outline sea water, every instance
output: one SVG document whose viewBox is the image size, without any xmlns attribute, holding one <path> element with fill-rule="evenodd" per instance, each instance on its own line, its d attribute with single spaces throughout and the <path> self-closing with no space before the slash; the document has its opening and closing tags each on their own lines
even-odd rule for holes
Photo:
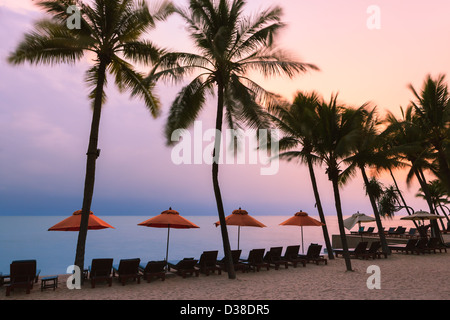
<svg viewBox="0 0 450 320">
<path fill-rule="evenodd" d="M 0 272 L 9 273 L 9 266 L 12 260 L 29 259 L 36 259 L 38 267 L 41 271 L 41 275 L 66 274 L 67 267 L 74 264 L 78 232 L 47 231 L 50 227 L 67 217 L 61 216 L 0 216 Z M 120 259 L 133 258 L 140 258 L 143 263 L 152 260 L 163 260 L 166 256 L 168 229 L 139 226 L 137 225 L 151 217 L 139 216 L 98 216 L 116 229 L 89 230 L 87 235 L 85 257 L 85 267 L 89 265 L 93 258 L 113 258 L 115 263 L 119 264 Z M 270 247 L 281 246 L 285 248 L 289 245 L 302 245 L 302 232 L 305 252 L 310 243 L 320 243 L 325 249 L 325 244 L 321 227 L 303 227 L 303 231 L 298 226 L 280 226 L 279 224 L 292 216 L 253 216 L 268 227 L 263 228 L 253 227 L 240 227 L 239 247 L 242 251 L 241 258 L 246 258 L 250 249 L 261 248 L 270 249 Z M 198 259 L 203 251 L 212 250 L 219 250 L 219 256 L 223 256 L 223 248 L 220 227 L 215 227 L 214 223 L 218 220 L 217 216 L 184 216 L 189 220 L 200 227 L 195 229 L 170 229 L 168 260 L 177 260 L 187 257 L 193 257 Z M 238 240 L 238 226 L 227 226 L 231 248 L 237 250 Z M 331 240 L 331 235 L 339 233 L 337 218 L 333 216 L 326 216 L 327 227 Z M 408 228 L 415 226 L 409 221 L 394 220 L 383 219 L 383 226 L 387 228 L 400 225 Z M 365 223 L 366 228 L 373 225 L 377 229 L 375 223 Z M 356 225 L 353 230 L 358 230 Z"/>
</svg>

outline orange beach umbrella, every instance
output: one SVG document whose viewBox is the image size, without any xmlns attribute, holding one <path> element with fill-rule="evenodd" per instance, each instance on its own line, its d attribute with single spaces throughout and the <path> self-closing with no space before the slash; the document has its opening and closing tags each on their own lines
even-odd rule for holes
<svg viewBox="0 0 450 320">
<path fill-rule="evenodd" d="M 199 228 L 198 226 L 181 216 L 178 211 L 169 208 L 169 209 L 162 212 L 157 216 L 151 218 L 138 224 L 138 225 L 142 226 L 160 228 L 167 228 L 168 230 L 167 238 L 166 257 L 166 264 L 168 260 L 169 239 L 170 233 L 170 228 L 180 229 Z"/>
<path fill-rule="evenodd" d="M 231 215 L 227 216 L 225 219 L 226 225 L 234 225 L 238 226 L 238 250 L 239 250 L 240 228 L 242 226 L 254 227 L 258 227 L 262 228 L 267 226 L 250 216 L 247 211 L 240 208 L 238 209 L 233 211 Z M 216 227 L 220 225 L 220 221 L 215 222 Z"/>
<path fill-rule="evenodd" d="M 81 217 L 82 210 L 77 210 L 69 217 L 56 224 L 47 230 L 50 231 L 80 231 Z M 89 215 L 88 228 L 90 230 L 96 230 L 108 228 L 115 228 L 110 225 L 93 214 L 92 210 Z"/>
<path fill-rule="evenodd" d="M 321 226 L 325 225 L 321 222 L 309 216 L 307 213 L 300 210 L 299 212 L 295 213 L 296 214 L 292 217 L 281 223 L 279 224 L 282 225 L 290 225 L 299 226 L 301 227 L 302 243 L 302 252 L 304 252 L 303 235 L 303 226 Z"/>
</svg>

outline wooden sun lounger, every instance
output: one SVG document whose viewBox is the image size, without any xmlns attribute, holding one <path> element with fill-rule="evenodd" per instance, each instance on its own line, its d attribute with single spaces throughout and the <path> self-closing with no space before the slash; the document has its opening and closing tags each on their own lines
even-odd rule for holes
<svg viewBox="0 0 450 320">
<path fill-rule="evenodd" d="M 364 258 L 366 253 L 366 250 L 368 243 L 367 241 L 360 241 L 354 249 L 350 248 L 348 250 L 350 257 L 359 258 Z M 342 249 L 335 249 L 333 250 L 336 255 L 337 258 L 339 254 L 343 255 L 344 254 L 344 250 Z"/>
<path fill-rule="evenodd" d="M 216 270 L 220 276 L 222 268 L 217 264 L 217 259 L 218 251 L 204 251 L 200 257 L 199 261 L 197 265 L 201 273 L 205 273 L 208 276 L 210 272 L 215 273 Z"/>
<path fill-rule="evenodd" d="M 100 281 L 106 281 L 110 287 L 112 284 L 112 277 L 113 259 L 109 258 L 103 259 L 93 259 L 90 267 L 89 268 L 89 276 L 91 283 L 91 288 L 95 288 L 96 283 Z"/>
<path fill-rule="evenodd" d="M 259 272 L 262 267 L 268 268 L 266 269 L 269 270 L 270 266 L 271 265 L 267 262 L 263 261 L 265 249 L 252 249 L 249 253 L 248 259 L 246 260 L 242 260 L 240 261 L 248 267 L 248 268 L 253 270 Z"/>
<path fill-rule="evenodd" d="M 263 259 L 264 261 L 269 263 L 269 265 L 273 265 L 275 267 L 275 271 L 279 269 L 280 265 L 284 265 L 287 270 L 289 263 L 289 262 L 282 259 L 281 255 L 282 253 L 282 247 L 273 247 L 268 251 L 267 251 Z"/>
<path fill-rule="evenodd" d="M 298 263 L 301 263 L 305 268 L 306 266 L 306 260 L 302 258 L 299 257 L 299 253 L 300 245 L 292 245 L 287 247 L 284 256 L 281 258 L 289 263 L 290 263 L 296 268 Z"/>
<path fill-rule="evenodd" d="M 315 244 L 311 244 L 308 248 L 307 253 L 306 255 L 302 254 L 298 254 L 298 258 L 303 259 L 308 263 L 311 262 L 316 263 L 317 266 L 320 262 L 324 262 L 325 265 L 327 265 L 327 259 L 324 257 L 320 255 L 322 245 Z"/>
<path fill-rule="evenodd" d="M 150 261 L 145 265 L 139 265 L 139 270 L 141 273 L 144 279 L 148 282 L 150 282 L 153 277 L 160 278 L 163 282 L 165 279 L 165 268 L 167 264 L 165 260 L 161 260 L 163 261 Z"/>
<path fill-rule="evenodd" d="M 241 262 L 240 257 L 242 250 L 231 250 L 231 252 L 233 263 L 234 269 L 235 271 L 242 270 L 242 272 L 244 272 L 248 271 L 248 266 L 245 264 Z M 224 258 L 219 261 L 217 261 L 217 263 L 226 273 L 227 271 L 227 266 L 225 262 L 225 258 Z"/>
<path fill-rule="evenodd" d="M 186 275 L 194 275 L 194 273 L 197 278 L 199 275 L 199 270 L 196 266 L 198 262 L 199 261 L 192 258 L 183 258 L 185 259 L 181 260 L 176 264 L 168 263 L 168 270 L 174 269 L 178 275 L 183 276 L 181 277 L 186 278 Z"/>
<path fill-rule="evenodd" d="M 140 260 L 139 258 L 135 258 L 133 259 L 121 259 L 119 265 L 117 266 L 113 266 L 113 277 L 115 277 L 117 272 L 118 280 L 123 284 L 121 285 L 125 285 L 125 284 L 128 279 L 132 279 L 133 281 L 137 281 L 138 285 L 140 282 L 140 278 L 141 276 L 139 272 L 139 266 Z"/>
<path fill-rule="evenodd" d="M 15 263 L 14 262 L 10 264 L 10 282 L 6 286 L 6 296 L 10 296 L 10 292 L 17 288 L 25 288 L 28 295 L 33 287 L 33 285 L 36 274 L 35 264 L 31 262 L 27 262 Z"/>
<path fill-rule="evenodd" d="M 407 254 L 411 253 L 412 254 L 415 252 L 419 254 L 419 253 L 416 249 L 416 244 L 418 240 L 414 239 L 409 239 L 406 244 L 394 244 L 388 245 L 388 247 L 391 251 L 398 252 L 404 252 Z"/>
</svg>

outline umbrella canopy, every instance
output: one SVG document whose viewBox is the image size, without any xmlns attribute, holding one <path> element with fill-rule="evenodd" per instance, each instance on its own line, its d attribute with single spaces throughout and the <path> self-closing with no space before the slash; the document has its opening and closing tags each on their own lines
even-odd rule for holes
<svg viewBox="0 0 450 320">
<path fill-rule="evenodd" d="M 400 218 L 402 220 L 429 220 L 442 219 L 442 217 L 437 215 L 426 212 L 427 211 L 420 210 L 411 215 Z"/>
<path fill-rule="evenodd" d="M 160 228 L 167 228 L 168 230 L 167 238 L 166 257 L 166 264 L 168 260 L 169 241 L 170 233 L 170 228 L 180 229 L 199 228 L 198 226 L 181 216 L 178 211 L 169 208 L 169 210 L 165 210 L 159 215 L 151 218 L 138 224 L 138 225 L 142 226 Z"/>
<path fill-rule="evenodd" d="M 225 219 L 226 225 L 233 225 L 238 226 L 238 249 L 239 251 L 240 231 L 240 227 L 242 226 L 253 227 L 258 227 L 262 228 L 267 226 L 250 216 L 247 211 L 240 208 L 238 209 L 233 211 L 231 215 L 227 216 Z M 220 221 L 218 221 L 214 223 L 217 228 L 220 224 Z"/>
<path fill-rule="evenodd" d="M 301 227 L 302 245 L 302 252 L 304 252 L 303 233 L 303 226 L 321 226 L 325 225 L 321 222 L 309 216 L 307 213 L 300 210 L 299 212 L 295 213 L 295 215 L 281 223 L 279 224 L 282 225 L 290 225 L 299 226 Z"/>
<path fill-rule="evenodd" d="M 367 222 L 372 222 L 376 221 L 376 219 L 372 217 L 368 216 L 363 213 L 361 213 L 357 212 L 350 217 L 344 220 L 344 226 L 349 230 L 353 228 L 356 224 L 359 224 Z"/>
<path fill-rule="evenodd" d="M 299 211 L 292 217 L 281 223 L 279 224 L 282 225 L 286 225 L 305 226 L 321 226 L 325 225 L 321 222 L 309 216 L 306 212 L 300 211 Z"/>
<path fill-rule="evenodd" d="M 80 231 L 81 216 L 82 210 L 78 210 L 73 212 L 72 216 L 65 219 L 48 229 L 48 231 Z M 108 228 L 115 228 L 110 225 L 93 214 L 92 210 L 89 215 L 88 228 L 90 230 L 96 230 Z"/>
<path fill-rule="evenodd" d="M 170 207 L 169 210 L 162 211 L 160 215 L 151 218 L 145 221 L 138 224 L 138 225 L 143 226 L 161 228 L 171 228 L 182 229 L 195 228 L 199 228 L 198 226 L 181 216 L 176 210 L 172 210 Z"/>
</svg>

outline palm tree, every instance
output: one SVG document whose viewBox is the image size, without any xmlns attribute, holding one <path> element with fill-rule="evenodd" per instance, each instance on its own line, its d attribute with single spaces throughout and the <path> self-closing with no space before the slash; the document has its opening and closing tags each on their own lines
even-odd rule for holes
<svg viewBox="0 0 450 320">
<path fill-rule="evenodd" d="M 392 185 L 387 187 L 383 187 L 381 194 L 377 201 L 378 205 L 378 210 L 380 215 L 386 218 L 392 218 L 395 214 L 399 210 L 404 207 L 401 203 L 400 194 L 395 186 L 396 185 Z"/>
<path fill-rule="evenodd" d="M 446 189 L 443 185 L 441 180 L 437 179 L 427 182 L 429 192 L 431 197 L 434 208 L 436 213 L 438 213 L 438 206 L 446 218 L 449 223 L 450 220 L 447 214 L 443 208 L 443 205 L 449 203 L 448 197 Z M 415 197 L 420 197 L 426 199 L 424 191 L 420 187 L 418 192 Z M 445 229 L 442 219 L 441 220 L 441 224 L 443 229 Z"/>
<path fill-rule="evenodd" d="M 432 168 L 430 163 L 433 159 L 433 155 L 430 151 L 430 145 L 426 140 L 424 132 L 419 123 L 416 115 L 413 106 L 410 106 L 402 113 L 403 119 L 399 120 L 389 111 L 386 118 L 387 128 L 383 134 L 390 140 L 392 147 L 398 158 L 409 162 L 411 168 L 408 173 L 407 182 L 408 184 L 415 176 L 424 194 L 430 213 L 435 214 L 435 212 L 431 196 L 424 173 L 424 170 Z M 440 237 L 439 229 L 436 221 L 432 219 L 431 223 L 433 236 Z"/>
<path fill-rule="evenodd" d="M 272 108 L 270 117 L 277 127 L 284 133 L 284 137 L 278 142 L 280 152 L 279 157 L 288 161 L 296 159 L 303 163 L 307 163 L 316 204 L 320 219 L 323 224 L 322 228 L 329 259 L 334 259 L 333 251 L 330 240 L 318 188 L 314 170 L 314 164 L 321 161 L 313 152 L 314 127 L 316 123 L 315 112 L 318 104 L 322 103 L 322 98 L 315 92 L 308 93 L 298 92 L 295 97 L 293 102 L 290 106 L 279 105 Z"/>
<path fill-rule="evenodd" d="M 361 122 L 359 125 L 359 135 L 354 153 L 344 161 L 349 163 L 348 168 L 343 172 L 350 175 L 356 168 L 360 170 L 365 186 L 366 192 L 369 197 L 373 212 L 375 217 L 383 252 L 389 252 L 389 250 L 383 229 L 380 214 L 378 210 L 377 200 L 381 197 L 382 191 L 377 183 L 370 182 L 366 172 L 366 167 L 376 168 L 378 170 L 389 168 L 400 164 L 391 154 L 389 149 L 382 148 L 384 140 L 379 134 L 378 129 L 381 122 L 377 119 L 375 106 L 372 110 L 366 110 L 367 103 L 360 108 L 362 114 L 358 118 Z"/>
<path fill-rule="evenodd" d="M 342 174 L 342 167 L 343 161 L 355 151 L 359 133 L 359 127 L 360 119 L 361 113 L 359 109 L 351 109 L 337 103 L 337 95 L 332 95 L 329 103 L 324 102 L 317 107 L 317 124 L 314 141 L 314 152 L 323 162 L 327 167 L 326 171 L 329 179 L 332 183 L 339 228 L 343 251 L 343 255 L 345 260 L 347 271 L 352 271 L 351 261 L 348 252 L 348 244 L 345 232 L 339 186 L 345 183 L 348 177 Z"/>
<path fill-rule="evenodd" d="M 36 23 L 33 31 L 25 35 L 24 39 L 10 55 L 8 61 L 15 65 L 27 62 L 34 64 L 54 64 L 67 63 L 72 64 L 78 61 L 87 53 L 93 53 L 96 58 L 93 65 L 86 73 L 86 82 L 92 90 L 89 97 L 92 101 L 93 112 L 87 156 L 85 181 L 82 208 L 82 216 L 76 251 L 75 264 L 83 271 L 87 228 L 94 188 L 96 161 L 99 155 L 98 142 L 99 127 L 102 107 L 106 99 L 105 88 L 107 80 L 106 76 L 107 72 L 112 75 L 116 84 L 121 91 L 130 90 L 131 96 L 143 99 L 147 108 L 154 118 L 159 114 L 160 106 L 158 98 L 152 93 L 153 85 L 144 81 L 144 75 L 136 70 L 128 60 L 139 63 L 149 63 L 157 60 L 160 50 L 149 41 L 141 40 L 143 33 L 155 27 L 156 20 L 163 20 L 171 11 L 171 5 L 166 2 L 162 3 L 152 15 L 145 1 L 123 0 L 95 0 L 91 6 L 77 0 L 39 0 L 35 4 L 52 16 Z M 69 6 L 76 6 L 80 12 L 80 29 L 68 29 L 66 22 L 69 17 L 68 10 Z"/>
<path fill-rule="evenodd" d="M 423 132 L 425 140 L 429 145 L 431 150 L 434 154 L 436 166 L 431 167 L 432 171 L 442 182 L 449 192 L 450 190 L 450 161 L 449 157 L 450 129 L 450 95 L 448 91 L 448 87 L 445 81 L 445 75 L 439 75 L 436 79 L 432 79 L 429 74 L 425 80 L 421 91 L 419 94 L 410 83 L 409 87 L 417 101 L 411 101 L 411 105 L 414 107 L 417 122 Z"/>
<path fill-rule="evenodd" d="M 298 62 L 290 58 L 280 50 L 274 48 L 273 41 L 283 25 L 280 19 L 283 10 L 279 7 L 270 8 L 250 17 L 244 15 L 243 10 L 246 4 L 245 0 L 191 0 L 188 10 L 177 8 L 176 11 L 186 22 L 199 54 L 179 52 L 168 53 L 162 57 L 156 69 L 151 72 L 149 78 L 156 80 L 161 79 L 180 81 L 187 75 L 198 72 L 192 81 L 182 88 L 172 104 L 165 130 L 168 143 L 172 144 L 171 137 L 174 130 L 187 128 L 191 125 L 205 105 L 207 93 L 213 93 L 215 87 L 217 92 L 216 132 L 221 132 L 223 123 L 224 111 L 228 125 L 233 130 L 238 123 L 254 128 L 269 128 L 268 123 L 264 116 L 262 105 L 272 105 L 277 99 L 276 95 L 267 91 L 247 76 L 249 71 L 260 71 L 264 76 L 286 75 L 290 77 L 310 69 L 317 69 L 313 65 Z M 235 278 L 226 224 L 222 198 L 218 181 L 221 135 L 216 133 L 213 155 L 212 176 L 214 191 L 221 229 L 225 257 L 228 264 L 229 278 Z"/>
</svg>

